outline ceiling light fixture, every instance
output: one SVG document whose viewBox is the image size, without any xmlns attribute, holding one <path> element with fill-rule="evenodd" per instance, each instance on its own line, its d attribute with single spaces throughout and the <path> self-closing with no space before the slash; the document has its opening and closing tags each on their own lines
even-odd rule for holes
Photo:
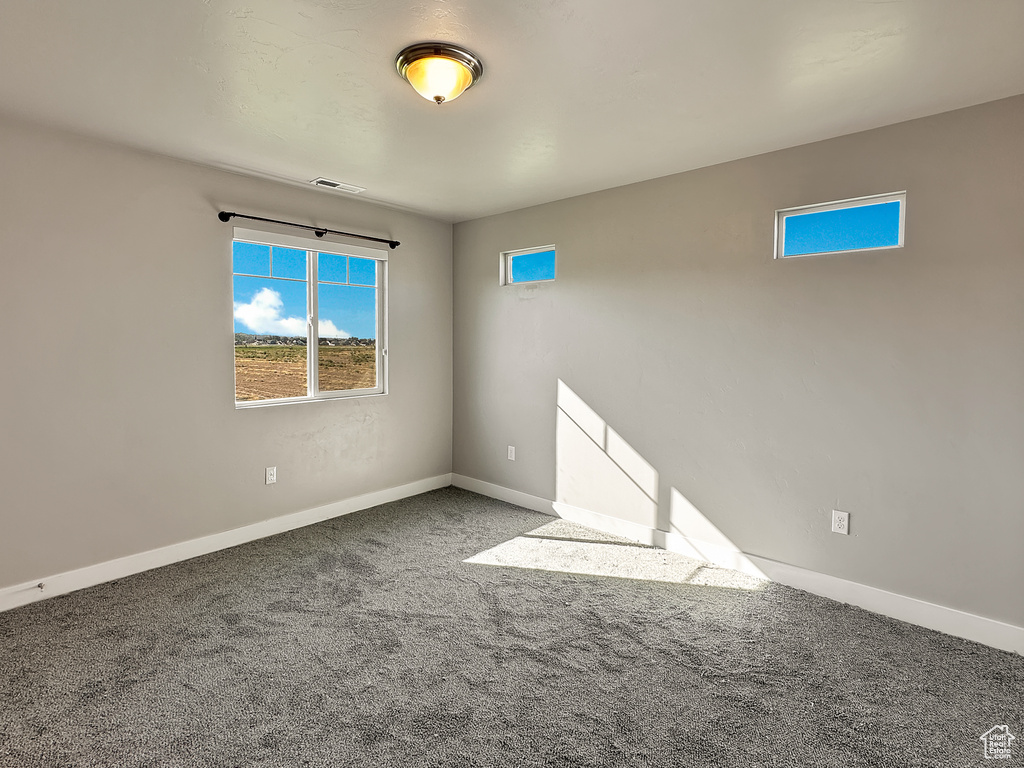
<svg viewBox="0 0 1024 768">
<path fill-rule="evenodd" d="M 439 104 L 453 100 L 478 81 L 483 72 L 483 65 L 479 58 L 468 50 L 452 44 L 437 42 L 425 42 L 411 45 L 402 50 L 396 58 L 396 66 L 400 75 L 422 96 Z"/>
</svg>

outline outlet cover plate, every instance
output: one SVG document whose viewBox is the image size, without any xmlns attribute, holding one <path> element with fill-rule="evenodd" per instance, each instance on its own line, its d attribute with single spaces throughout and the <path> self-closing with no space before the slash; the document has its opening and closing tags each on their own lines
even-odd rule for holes
<svg viewBox="0 0 1024 768">
<path fill-rule="evenodd" d="M 850 513 L 838 510 L 832 510 L 832 532 L 835 533 L 845 535 L 849 535 L 849 514 Z"/>
</svg>

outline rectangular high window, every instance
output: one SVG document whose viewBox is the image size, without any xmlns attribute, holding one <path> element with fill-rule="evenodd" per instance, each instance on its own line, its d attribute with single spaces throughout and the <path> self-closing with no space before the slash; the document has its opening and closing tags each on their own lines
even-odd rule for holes
<svg viewBox="0 0 1024 768">
<path fill-rule="evenodd" d="M 555 277 L 555 264 L 556 254 L 554 245 L 544 247 L 503 252 L 501 256 L 500 269 L 500 283 L 504 285 L 535 282 L 553 281 Z"/>
<path fill-rule="evenodd" d="M 904 233 L 906 192 L 895 193 L 785 209 L 776 211 L 776 232 L 775 259 L 825 254 L 834 254 L 904 247 Z"/>
<path fill-rule="evenodd" d="M 237 407 L 384 393 L 386 378 L 386 305 L 385 296 L 387 252 L 383 250 L 236 228 L 232 244 L 235 389 Z"/>
</svg>

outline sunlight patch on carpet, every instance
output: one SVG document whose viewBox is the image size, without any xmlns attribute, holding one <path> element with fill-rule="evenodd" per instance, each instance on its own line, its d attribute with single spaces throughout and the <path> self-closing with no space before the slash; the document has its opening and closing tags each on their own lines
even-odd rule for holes
<svg viewBox="0 0 1024 768">
<path fill-rule="evenodd" d="M 753 590 L 762 588 L 766 581 L 737 572 L 709 566 L 704 562 L 659 549 L 632 545 L 632 542 L 603 543 L 596 541 L 578 541 L 519 536 L 465 560 L 466 563 L 520 568 L 616 578 L 699 585 L 733 589 Z"/>
</svg>

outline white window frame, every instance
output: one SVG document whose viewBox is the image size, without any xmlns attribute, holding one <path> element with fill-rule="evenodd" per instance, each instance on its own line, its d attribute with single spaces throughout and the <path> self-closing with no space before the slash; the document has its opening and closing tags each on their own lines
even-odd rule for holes
<svg viewBox="0 0 1024 768">
<path fill-rule="evenodd" d="M 307 237 L 235 227 L 232 240 L 232 293 L 234 289 L 233 243 L 237 241 L 302 250 L 307 252 L 307 396 L 246 401 L 235 400 L 236 409 L 259 407 L 303 402 L 383 395 L 388 393 L 388 374 L 387 369 L 388 349 L 387 338 L 388 250 L 335 242 L 313 237 Z M 319 351 L 317 292 L 317 259 L 314 255 L 321 253 L 376 260 L 377 321 L 376 358 L 377 386 L 373 388 L 320 392 L 318 359 Z"/>
<path fill-rule="evenodd" d="M 499 285 L 529 285 L 554 282 L 557 276 L 557 249 L 555 244 L 500 252 L 499 265 Z M 555 253 L 555 277 L 543 280 L 534 280 L 515 282 L 510 281 L 512 274 L 511 264 L 513 257 L 543 252 L 551 251 Z"/>
<path fill-rule="evenodd" d="M 819 256 L 825 256 L 881 250 L 889 250 L 904 247 L 906 204 L 906 190 L 898 192 L 881 194 L 848 199 L 826 203 L 808 205 L 775 210 L 775 246 L 774 259 L 781 260 Z M 803 214 L 824 212 L 832 210 L 854 208 L 896 201 L 900 202 L 900 214 L 897 245 L 875 246 L 863 248 L 817 252 L 784 256 L 785 222 L 790 216 Z"/>
</svg>

